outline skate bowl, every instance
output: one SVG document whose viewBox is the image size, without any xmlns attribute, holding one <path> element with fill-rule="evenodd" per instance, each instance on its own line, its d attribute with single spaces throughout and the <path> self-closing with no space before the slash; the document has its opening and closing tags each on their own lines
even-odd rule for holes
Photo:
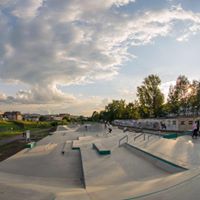
<svg viewBox="0 0 200 200">
<path fill-rule="evenodd" d="M 96 123 L 86 123 L 88 124 L 79 125 L 81 126 L 77 128 L 76 131 L 79 132 L 92 132 L 94 133 L 99 132 L 103 132 L 105 130 L 102 124 Z"/>
</svg>

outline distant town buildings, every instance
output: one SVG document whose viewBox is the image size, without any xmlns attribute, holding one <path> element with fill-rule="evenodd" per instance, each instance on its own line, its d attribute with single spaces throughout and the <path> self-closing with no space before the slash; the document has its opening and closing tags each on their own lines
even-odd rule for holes
<svg viewBox="0 0 200 200">
<path fill-rule="evenodd" d="M 51 120 L 58 121 L 64 120 L 63 119 L 63 117 L 58 115 L 54 116 L 51 116 Z"/>
<path fill-rule="evenodd" d="M 39 114 L 23 114 L 23 120 L 28 121 L 35 121 L 35 122 L 39 121 L 39 119 L 41 115 Z"/>
<path fill-rule="evenodd" d="M 0 119 L 2 120 L 3 119 L 3 115 L 4 113 L 0 111 Z"/>
<path fill-rule="evenodd" d="M 78 116 L 76 117 L 71 115 L 67 113 L 56 114 L 42 115 L 36 113 L 36 114 L 29 113 L 23 114 L 21 112 L 17 111 L 11 111 L 1 112 L 0 110 L 0 119 L 3 120 L 7 120 L 16 121 L 21 120 L 28 121 L 32 121 L 36 122 L 41 121 L 60 121 L 64 119 L 71 118 L 78 118 Z"/>
<path fill-rule="evenodd" d="M 22 114 L 18 111 L 13 111 L 11 112 L 6 112 L 3 114 L 3 118 L 9 120 L 23 120 L 23 118 Z"/>
</svg>

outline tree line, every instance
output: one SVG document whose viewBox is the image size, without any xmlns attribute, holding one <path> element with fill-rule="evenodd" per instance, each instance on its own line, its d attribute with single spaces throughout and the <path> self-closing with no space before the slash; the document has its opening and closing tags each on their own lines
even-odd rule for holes
<svg viewBox="0 0 200 200">
<path fill-rule="evenodd" d="M 165 117 L 171 115 L 175 116 L 184 115 L 198 115 L 200 111 L 200 82 L 196 80 L 191 81 L 184 75 L 178 76 L 177 80 L 175 85 L 170 85 L 169 91 L 166 103 L 164 99 L 164 95 L 160 88 L 161 84 L 161 80 L 158 75 L 151 74 L 143 80 L 142 85 L 137 87 L 137 98 L 134 102 L 126 103 L 126 101 L 122 99 L 120 100 L 112 100 L 112 102 L 105 106 L 105 109 L 99 112 L 94 111 L 90 119 L 94 121 L 101 121 L 99 120 L 108 121 L 112 121 L 115 119 L 128 119 L 151 118 Z"/>
</svg>

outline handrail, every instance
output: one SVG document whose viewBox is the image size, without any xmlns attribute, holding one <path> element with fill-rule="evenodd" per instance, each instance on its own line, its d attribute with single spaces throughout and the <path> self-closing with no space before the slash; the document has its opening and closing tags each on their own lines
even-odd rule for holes
<svg viewBox="0 0 200 200">
<path fill-rule="evenodd" d="M 158 132 L 154 131 L 143 130 L 145 131 L 143 132 L 148 134 L 157 136 L 162 137 L 162 134 Z M 149 135 L 148 139 L 150 137 Z"/>
<path fill-rule="evenodd" d="M 159 133 L 154 132 L 156 133 L 149 133 L 156 136 L 162 137 L 162 134 L 158 132 Z"/>
<path fill-rule="evenodd" d="M 149 139 L 149 138 L 153 136 L 153 134 L 149 134 L 148 137 L 148 141 Z"/>
<path fill-rule="evenodd" d="M 145 139 L 145 133 L 142 133 L 140 134 L 135 137 L 134 136 L 134 141 L 141 136 L 144 135 L 144 141 Z"/>
<path fill-rule="evenodd" d="M 119 147 L 122 145 L 120 144 L 122 140 L 126 139 L 126 143 L 128 143 L 128 135 L 126 135 L 122 137 L 119 141 Z"/>
</svg>

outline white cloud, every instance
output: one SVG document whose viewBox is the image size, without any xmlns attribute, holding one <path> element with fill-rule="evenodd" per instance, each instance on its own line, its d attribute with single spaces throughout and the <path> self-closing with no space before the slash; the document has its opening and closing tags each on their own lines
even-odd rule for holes
<svg viewBox="0 0 200 200">
<path fill-rule="evenodd" d="M 184 34 L 177 38 L 177 41 L 182 42 L 188 41 L 191 36 L 194 35 L 198 34 L 200 31 L 200 24 L 195 24 L 189 27 L 189 31 L 187 30 L 184 31 Z"/>
<path fill-rule="evenodd" d="M 15 0 L 15 2 L 14 3 L 10 2 L 11 6 L 11 8 L 13 8 L 11 13 L 15 16 L 21 18 L 26 19 L 24 20 L 30 19 L 36 16 L 37 16 L 37 12 L 38 12 L 40 7 L 42 6 L 43 0 Z"/>
<path fill-rule="evenodd" d="M 11 0 L 1 0 L 0 2 L 0 6 L 4 6 Z"/>
<path fill-rule="evenodd" d="M 172 84 L 173 87 L 176 83 L 175 79 L 174 81 L 169 81 L 161 84 L 160 88 L 163 94 L 164 94 L 165 100 L 166 101 L 168 97 L 169 89 Z"/>
<path fill-rule="evenodd" d="M 111 101 L 111 99 L 107 99 L 97 96 L 80 97 L 80 96 L 75 97 L 71 95 L 70 94 L 67 98 L 66 93 L 64 99 L 60 99 L 60 96 L 58 96 L 59 100 L 58 102 L 56 98 L 51 101 L 47 102 L 39 101 L 38 98 L 31 102 L 30 98 L 27 98 L 27 95 L 31 95 L 31 91 L 19 91 L 16 97 L 8 96 L 5 95 L 0 93 L 0 102 L 2 106 L 1 111 L 15 110 L 19 110 L 24 113 L 28 113 L 26 112 L 33 113 L 47 114 L 64 113 L 68 113 L 76 115 L 80 115 L 91 116 L 93 111 L 100 111 L 104 109 L 107 104 Z M 3 103 L 5 103 L 6 107 L 3 106 Z M 23 102 L 24 104 L 20 103 Z"/>
<path fill-rule="evenodd" d="M 57 89 L 56 85 L 45 85 L 47 86 L 41 85 L 35 85 L 32 89 L 28 90 L 20 90 L 17 92 L 15 97 L 13 96 L 6 96 L 6 94 L 0 94 L 0 102 L 7 103 L 12 103 L 17 104 L 21 103 L 26 104 L 44 104 L 49 103 L 47 104 L 66 103 L 71 103 L 77 99 L 72 95 L 64 93 L 61 90 Z"/>
<path fill-rule="evenodd" d="M 175 27 L 176 23 L 180 22 L 186 25 L 181 35 L 175 35 L 178 41 L 182 41 L 194 34 L 200 33 L 200 13 L 196 13 L 184 10 L 180 5 L 158 11 L 152 11 L 136 13 L 127 13 L 121 12 L 120 7 L 135 1 L 133 0 L 101 0 L 97 1 L 79 0 L 62 0 L 58 2 L 57 0 L 4 0 L 0 5 L 0 79 L 17 81 L 30 85 L 29 91 L 19 91 L 15 97 L 7 97 L 8 102 L 35 103 L 52 103 L 70 101 L 74 99 L 73 95 L 65 94 L 61 91 L 57 89 L 56 85 L 63 84 L 67 85 L 91 82 L 100 79 L 110 79 L 117 74 L 120 66 L 126 61 L 135 57 L 128 52 L 130 46 L 144 45 L 151 42 L 158 37 L 164 37 L 170 34 Z"/>
<path fill-rule="evenodd" d="M 6 94 L 2 93 L 0 93 L 0 101 L 4 101 L 6 98 Z"/>
</svg>

